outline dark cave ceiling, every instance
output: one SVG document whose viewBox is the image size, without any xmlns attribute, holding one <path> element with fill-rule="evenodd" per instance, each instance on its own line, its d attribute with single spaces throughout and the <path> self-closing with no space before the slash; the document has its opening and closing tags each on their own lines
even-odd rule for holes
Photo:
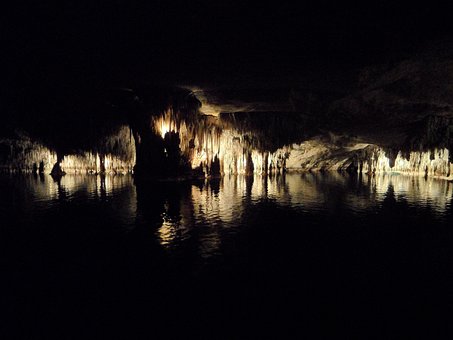
<svg viewBox="0 0 453 340">
<path fill-rule="evenodd" d="M 212 114 L 241 111 L 264 112 L 313 111 L 322 110 L 340 120 L 347 118 L 343 111 L 349 109 L 370 111 L 376 114 L 395 105 L 416 101 L 416 93 L 432 93 L 437 85 L 433 75 L 440 75 L 438 59 L 448 60 L 452 49 L 446 44 L 452 31 L 448 11 L 444 7 L 382 1 L 364 4 L 319 2 L 313 4 L 267 1 L 257 4 L 241 1 L 159 1 L 143 2 L 118 0 L 107 3 L 94 1 L 88 3 L 72 1 L 61 3 L 49 2 L 8 4 L 2 14 L 1 27 L 4 34 L 2 60 L 1 101 L 2 115 L 41 115 L 48 119 L 73 115 L 74 110 L 86 110 L 99 92 L 115 87 L 140 88 L 152 86 L 181 86 L 195 90 L 204 104 L 205 113 Z M 413 64 L 425 63 L 426 57 L 430 60 L 426 69 L 436 69 L 427 85 L 417 82 L 420 71 L 410 67 L 401 77 L 389 75 L 405 67 L 399 65 L 406 60 Z M 439 96 L 421 100 L 445 106 Z M 405 81 L 411 83 L 409 93 L 401 93 Z M 47 108 L 63 107 L 57 114 Z M 363 85 L 364 74 L 368 74 L 367 86 Z M 380 72 L 386 75 L 380 81 L 376 75 Z M 389 94 L 392 90 L 400 91 L 393 96 Z M 378 110 L 375 101 L 382 101 Z M 73 104 L 83 101 L 86 105 Z M 438 81 L 445 85 L 443 78 Z"/>
</svg>

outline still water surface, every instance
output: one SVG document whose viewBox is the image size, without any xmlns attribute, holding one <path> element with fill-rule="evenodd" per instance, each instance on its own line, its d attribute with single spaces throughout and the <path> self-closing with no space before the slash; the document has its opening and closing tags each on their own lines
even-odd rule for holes
<svg viewBox="0 0 453 340">
<path fill-rule="evenodd" d="M 130 334 L 133 330 L 148 334 L 177 334 L 200 338 L 257 338 L 263 335 L 287 337 L 294 333 L 332 336 L 341 333 L 363 337 L 402 336 L 423 331 L 439 337 L 449 332 L 453 290 L 453 184 L 446 181 L 399 175 L 375 176 L 353 176 L 330 173 L 326 174 L 289 174 L 277 177 L 228 177 L 208 181 L 188 182 L 135 183 L 131 176 L 66 176 L 57 182 L 50 177 L 7 175 L 0 176 L 0 206 L 3 285 L 3 297 L 13 324 L 25 334 L 45 338 L 50 334 L 65 338 L 76 338 L 90 334 Z"/>
</svg>

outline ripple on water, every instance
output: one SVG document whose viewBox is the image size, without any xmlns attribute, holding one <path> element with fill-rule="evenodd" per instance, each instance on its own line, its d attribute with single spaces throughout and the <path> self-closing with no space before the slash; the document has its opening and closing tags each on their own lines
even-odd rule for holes
<svg viewBox="0 0 453 340">
<path fill-rule="evenodd" d="M 444 180 L 414 176 L 399 175 L 353 176 L 337 173 L 306 173 L 281 176 L 226 176 L 221 179 L 210 180 L 194 183 L 162 183 L 136 188 L 131 176 L 118 176 L 68 175 L 55 182 L 50 176 L 7 176 L 1 178 L 2 191 L 0 212 L 3 219 L 30 222 L 37 216 L 45 215 L 51 225 L 62 207 L 78 216 L 90 213 L 92 218 L 102 224 L 102 215 L 109 217 L 109 223 L 119 229 L 150 228 L 157 242 L 167 249 L 174 249 L 190 243 L 203 258 L 220 253 L 224 240 L 244 229 L 244 221 L 250 224 L 249 216 L 256 216 L 258 226 L 261 219 L 267 218 L 253 212 L 260 211 L 271 213 L 278 207 L 292 214 L 328 216 L 359 215 L 371 215 L 389 211 L 397 211 L 401 214 L 412 214 L 427 213 L 438 218 L 448 218 L 453 196 L 453 184 Z"/>
</svg>

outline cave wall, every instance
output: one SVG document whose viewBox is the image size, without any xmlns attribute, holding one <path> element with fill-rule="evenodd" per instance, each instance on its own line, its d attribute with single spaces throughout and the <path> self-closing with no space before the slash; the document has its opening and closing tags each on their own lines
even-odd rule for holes
<svg viewBox="0 0 453 340">
<path fill-rule="evenodd" d="M 124 90 L 112 106 L 115 110 L 114 119 L 103 124 L 100 118 L 95 125 L 88 124 L 88 128 L 96 127 L 96 133 L 90 130 L 88 145 L 85 137 L 65 144 L 65 148 L 51 147 L 55 142 L 46 145 L 46 137 L 41 141 L 34 136 L 23 134 L 14 138 L 0 140 L 0 167 L 12 171 L 36 171 L 40 163 L 47 173 L 56 164 L 64 173 L 121 173 L 134 172 L 139 177 L 200 177 L 230 174 L 264 174 L 288 171 L 357 171 L 366 173 L 399 172 L 447 177 L 451 176 L 451 164 L 453 141 L 452 135 L 453 127 L 452 118 L 444 114 L 425 115 L 415 122 L 411 121 L 403 127 L 403 138 L 390 138 L 384 141 L 375 140 L 368 135 L 357 136 L 346 131 L 336 131 L 323 129 L 322 119 L 298 112 L 245 112 L 223 113 L 217 116 L 204 115 L 201 103 L 191 90 L 177 88 L 166 89 Z"/>
<path fill-rule="evenodd" d="M 76 150 L 72 153 L 58 156 L 57 151 L 51 149 L 42 143 L 31 138 L 27 135 L 22 133 L 17 133 L 14 138 L 0 139 L 0 171 L 13 172 L 37 172 L 50 173 L 55 164 L 59 164 L 62 171 L 69 174 L 103 173 L 116 174 L 123 174 L 132 172 L 135 161 L 135 143 L 128 126 L 120 126 L 114 134 L 102 137 L 102 142 L 93 147 L 91 151 L 87 150 Z"/>
</svg>

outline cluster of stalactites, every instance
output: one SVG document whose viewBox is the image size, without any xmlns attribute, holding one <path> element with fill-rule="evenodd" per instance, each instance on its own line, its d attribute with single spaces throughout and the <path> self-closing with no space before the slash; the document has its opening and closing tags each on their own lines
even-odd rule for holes
<svg viewBox="0 0 453 340">
<path fill-rule="evenodd" d="M 188 123 L 179 116 L 178 112 L 169 109 L 162 113 L 162 114 L 152 117 L 153 131 L 164 140 L 166 133 L 178 133 L 180 140 L 180 148 L 182 156 L 190 162 L 192 169 L 201 169 L 205 175 L 236 174 L 259 174 L 284 172 L 286 156 L 281 152 L 277 152 L 273 153 L 260 151 L 254 148 L 249 141 L 247 134 L 230 128 L 225 129 L 211 120 L 201 120 L 194 124 Z"/>
<path fill-rule="evenodd" d="M 121 174 L 132 173 L 136 160 L 126 161 L 112 154 L 100 155 L 96 153 L 86 152 L 85 153 L 70 155 L 65 155 L 61 161 L 60 166 L 64 173 L 71 174 L 96 174 L 100 173 L 113 174 Z M 23 158 L 14 160 L 10 163 L 1 165 L 0 169 L 4 171 L 13 172 L 38 172 L 49 173 L 53 166 L 57 161 L 57 154 L 41 145 L 37 145 L 36 148 L 25 153 Z"/>
<path fill-rule="evenodd" d="M 65 173 L 72 174 L 98 174 L 102 173 L 109 174 L 123 174 L 132 173 L 136 160 L 128 161 L 123 160 L 118 157 L 111 154 L 102 155 L 86 152 L 86 153 L 75 155 L 68 155 L 64 157 L 60 164 L 61 168 Z"/>
<path fill-rule="evenodd" d="M 284 171 L 285 165 L 285 158 L 284 154 L 259 151 L 251 146 L 246 137 L 241 133 L 232 129 L 222 130 L 216 127 L 213 127 L 205 129 L 199 130 L 191 136 L 181 138 L 182 152 L 185 153 L 190 162 L 193 169 L 201 168 L 205 174 L 264 174 Z"/>
<path fill-rule="evenodd" d="M 282 172 L 286 170 L 286 162 L 292 151 L 290 147 L 283 147 L 272 153 L 256 149 L 250 142 L 251 137 L 249 132 L 240 131 L 232 127 L 223 127 L 219 124 L 200 120 L 195 124 L 186 122 L 177 111 L 174 111 L 170 108 L 152 119 L 154 131 L 163 138 L 167 132 L 179 133 L 181 154 L 189 161 L 193 169 L 199 168 L 206 174 L 263 174 L 277 172 Z M 436 149 L 429 151 L 418 151 L 410 152 L 407 156 L 400 151 L 393 159 L 382 149 L 376 146 L 371 145 L 361 151 L 355 162 L 359 172 L 368 173 L 398 172 L 448 177 L 453 174 L 453 168 L 449 160 L 449 149 Z M 349 168 L 348 157 L 344 157 L 337 169 Z"/>
<path fill-rule="evenodd" d="M 410 152 L 408 157 L 405 157 L 402 152 L 398 152 L 393 164 L 391 164 L 390 158 L 386 155 L 385 151 L 379 148 L 375 148 L 365 159 L 359 161 L 358 171 L 365 173 L 401 172 L 403 173 L 420 174 L 431 176 L 448 177 L 453 175 L 453 164 L 449 162 L 449 150 L 445 148 L 443 149 L 436 149 L 429 151 L 418 151 Z"/>
<path fill-rule="evenodd" d="M 118 133 L 105 139 L 104 144 L 102 148 L 103 152 L 88 151 L 65 155 L 59 160 L 56 152 L 51 150 L 42 144 L 23 136 L 18 139 L 10 140 L 0 140 L 1 151 L 0 160 L 0 170 L 11 172 L 35 172 L 50 173 L 52 168 L 58 161 L 61 169 L 64 173 L 73 174 L 95 174 L 99 173 L 116 174 L 132 173 L 136 160 L 135 143 L 129 133 L 128 127 L 124 126 L 119 129 Z"/>
<path fill-rule="evenodd" d="M 83 174 L 88 173 L 97 174 L 101 173 L 110 174 L 121 174 L 132 173 L 136 160 L 136 155 L 135 142 L 127 126 L 121 126 L 116 133 L 105 138 L 97 151 L 80 152 L 76 154 L 65 155 L 60 163 L 60 167 L 65 173 L 76 174 Z"/>
<path fill-rule="evenodd" d="M 33 141 L 27 137 L 22 136 L 17 139 L 4 139 L 0 140 L 0 170 L 8 172 L 20 172 L 45 171 L 50 170 L 57 160 L 56 153 L 52 152 L 45 146 L 37 142 Z"/>
<path fill-rule="evenodd" d="M 155 132 L 157 134 L 164 138 L 167 132 L 174 132 L 179 133 L 181 129 L 186 129 L 185 121 L 181 119 L 179 111 L 175 111 L 171 106 L 158 115 L 151 117 L 151 127 Z"/>
</svg>

